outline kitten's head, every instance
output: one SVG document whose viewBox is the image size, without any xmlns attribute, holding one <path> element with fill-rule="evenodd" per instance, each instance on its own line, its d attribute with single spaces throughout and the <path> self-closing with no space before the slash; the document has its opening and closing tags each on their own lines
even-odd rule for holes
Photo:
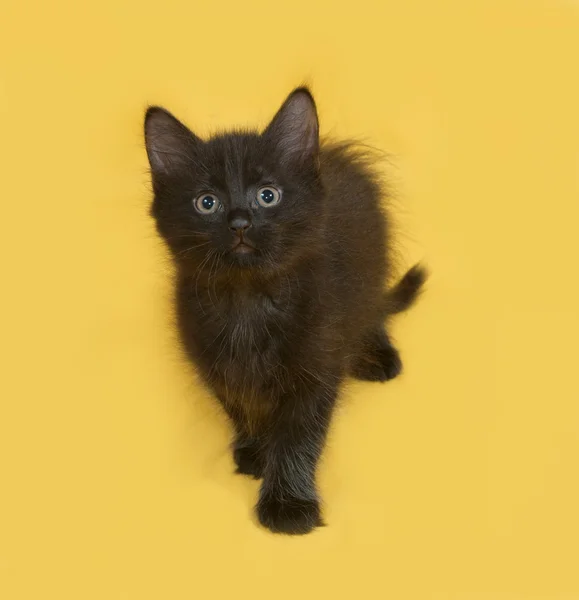
<svg viewBox="0 0 579 600">
<path fill-rule="evenodd" d="M 166 241 L 179 265 L 188 271 L 227 267 L 229 273 L 239 271 L 261 273 L 280 271 L 315 249 L 324 215 L 324 196 L 318 169 L 319 138 L 317 113 L 313 98 L 307 89 L 301 88 L 292 92 L 263 133 L 227 133 L 203 141 L 167 111 L 157 107 L 149 108 L 145 118 L 146 148 L 151 168 L 154 196 L 152 211 L 158 230 Z"/>
</svg>

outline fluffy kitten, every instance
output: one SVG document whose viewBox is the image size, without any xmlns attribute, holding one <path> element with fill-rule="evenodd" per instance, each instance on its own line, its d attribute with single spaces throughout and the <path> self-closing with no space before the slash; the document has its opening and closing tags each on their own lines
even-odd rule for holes
<svg viewBox="0 0 579 600">
<path fill-rule="evenodd" d="M 232 132 L 202 140 L 169 113 L 160 107 L 149 107 L 145 119 L 145 136 L 154 192 L 152 214 L 177 266 L 176 303 L 180 332 L 185 349 L 236 428 L 233 454 L 238 472 L 263 479 L 257 506 L 258 521 L 275 533 L 303 534 L 322 524 L 315 479 L 316 467 L 341 384 L 347 376 L 382 382 L 397 376 L 402 364 L 384 326 L 388 316 L 411 306 L 425 278 L 424 270 L 415 266 L 390 290 L 384 289 L 389 273 L 387 217 L 381 209 L 382 193 L 370 158 L 348 144 L 320 145 L 316 104 L 307 88 L 293 90 L 264 132 Z"/>
</svg>

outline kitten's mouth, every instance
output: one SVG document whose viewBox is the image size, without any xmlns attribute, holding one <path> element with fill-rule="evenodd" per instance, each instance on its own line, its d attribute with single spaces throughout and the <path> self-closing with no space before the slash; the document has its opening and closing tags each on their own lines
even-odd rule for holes
<svg viewBox="0 0 579 600">
<path fill-rule="evenodd" d="M 255 252 L 256 248 L 241 238 L 235 242 L 232 248 L 232 253 L 237 254 L 249 254 Z"/>
</svg>

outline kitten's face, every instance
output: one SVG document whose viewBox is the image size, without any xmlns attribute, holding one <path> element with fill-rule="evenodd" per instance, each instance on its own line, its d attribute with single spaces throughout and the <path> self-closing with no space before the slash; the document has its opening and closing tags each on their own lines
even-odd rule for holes
<svg viewBox="0 0 579 600">
<path fill-rule="evenodd" d="M 306 90 L 298 90 L 291 94 L 263 134 L 235 133 L 221 135 L 204 142 L 163 109 L 153 108 L 148 110 L 145 122 L 147 150 L 151 166 L 155 197 L 152 210 L 159 230 L 179 263 L 192 269 L 237 269 L 276 272 L 314 249 L 324 212 L 324 196 L 317 169 L 318 137 L 318 123 L 313 99 Z"/>
</svg>

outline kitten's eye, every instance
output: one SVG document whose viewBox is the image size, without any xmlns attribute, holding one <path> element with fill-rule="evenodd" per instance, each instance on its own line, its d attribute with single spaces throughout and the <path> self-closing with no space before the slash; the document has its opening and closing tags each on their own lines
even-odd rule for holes
<svg viewBox="0 0 579 600">
<path fill-rule="evenodd" d="M 257 193 L 257 200 L 260 205 L 264 207 L 270 207 L 275 205 L 279 203 L 281 199 L 281 192 L 276 188 L 271 186 L 267 186 L 259 189 Z"/>
<path fill-rule="evenodd" d="M 207 193 L 203 193 L 195 199 L 194 204 L 197 211 L 203 214 L 209 214 L 214 213 L 218 209 L 219 205 L 219 200 L 215 195 Z"/>
</svg>

